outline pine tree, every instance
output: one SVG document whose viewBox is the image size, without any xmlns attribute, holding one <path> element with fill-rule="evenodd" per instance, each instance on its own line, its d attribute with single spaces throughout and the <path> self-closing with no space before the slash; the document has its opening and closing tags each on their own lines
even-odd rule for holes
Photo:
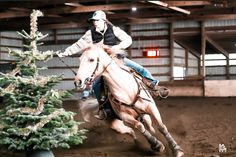
<svg viewBox="0 0 236 157">
<path fill-rule="evenodd" d="M 18 32 L 22 37 L 29 41 L 29 45 L 24 45 L 26 50 L 23 51 L 19 50 L 9 50 L 9 53 L 17 58 L 16 67 L 11 72 L 4 74 L 0 72 L 0 94 L 3 98 L 3 103 L 4 107 L 0 110 L 0 145 L 6 146 L 9 150 L 25 150 L 40 149 L 47 150 L 59 147 L 68 148 L 72 145 L 82 144 L 84 139 L 86 138 L 84 134 L 87 130 L 77 128 L 82 123 L 74 121 L 73 117 L 76 113 L 66 111 L 61 107 L 64 99 L 70 96 L 69 91 L 54 89 L 55 85 L 63 78 L 60 76 L 41 76 L 38 72 L 42 69 L 36 66 L 36 61 L 46 61 L 54 57 L 52 55 L 58 53 L 52 51 L 40 52 L 36 47 L 40 45 L 39 41 L 47 36 L 39 32 L 37 26 L 37 18 L 44 15 L 39 10 L 34 10 L 31 14 L 31 30 L 29 35 L 24 31 L 21 33 Z"/>
</svg>

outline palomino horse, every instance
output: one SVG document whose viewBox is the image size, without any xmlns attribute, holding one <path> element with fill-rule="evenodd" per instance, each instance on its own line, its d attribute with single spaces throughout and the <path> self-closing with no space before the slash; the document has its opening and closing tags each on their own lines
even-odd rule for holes
<svg viewBox="0 0 236 157">
<path fill-rule="evenodd" d="M 86 83 L 89 83 L 97 77 L 102 75 L 108 86 L 109 90 L 109 99 L 111 103 L 112 107 L 117 115 L 121 119 L 114 119 L 111 124 L 111 128 L 121 133 L 127 133 L 131 135 L 136 140 L 136 136 L 134 130 L 130 127 L 124 124 L 128 124 L 142 133 L 150 144 L 152 149 L 155 151 L 161 152 L 164 151 L 164 145 L 151 134 L 155 134 L 155 130 L 152 125 L 152 121 L 156 124 L 158 129 L 164 136 L 168 142 L 170 147 L 172 150 L 175 157 L 180 157 L 184 155 L 183 151 L 168 131 L 166 126 L 163 123 L 158 109 L 154 101 L 150 95 L 142 84 L 140 80 L 135 78 L 134 76 L 122 68 L 115 62 L 116 58 L 113 56 L 108 54 L 104 48 L 100 46 L 92 45 L 84 51 L 80 59 L 80 66 L 75 79 L 80 88 L 84 88 L 86 85 Z"/>
</svg>

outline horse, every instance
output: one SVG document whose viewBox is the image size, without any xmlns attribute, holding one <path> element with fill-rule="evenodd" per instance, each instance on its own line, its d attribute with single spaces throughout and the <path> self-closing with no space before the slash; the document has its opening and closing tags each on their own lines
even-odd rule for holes
<svg viewBox="0 0 236 157">
<path fill-rule="evenodd" d="M 157 139 L 153 134 L 155 134 L 155 130 L 152 123 L 153 121 L 156 125 L 159 131 L 163 134 L 169 145 L 175 157 L 180 157 L 184 155 L 184 153 L 182 149 L 177 143 L 171 135 L 163 122 L 159 111 L 153 99 L 140 79 L 137 78 L 132 74 L 123 66 L 117 63 L 117 59 L 114 54 L 109 51 L 105 48 L 101 46 L 95 45 L 91 45 L 85 49 L 80 57 L 80 65 L 76 75 L 75 80 L 77 84 L 81 89 L 85 88 L 87 83 L 91 83 L 94 79 L 98 77 L 103 76 L 104 80 L 108 86 L 109 91 L 108 96 L 110 102 L 113 109 L 119 118 L 113 119 L 111 123 L 111 128 L 122 134 L 128 133 L 136 140 L 137 138 L 134 131 L 134 128 L 138 130 L 147 140 L 151 146 L 152 150 L 159 152 L 163 152 L 165 148 L 162 142 Z"/>
</svg>

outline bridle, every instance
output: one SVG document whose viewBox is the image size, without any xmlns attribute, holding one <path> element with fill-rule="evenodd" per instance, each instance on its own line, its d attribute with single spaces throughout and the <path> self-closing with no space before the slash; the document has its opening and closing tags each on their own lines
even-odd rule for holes
<svg viewBox="0 0 236 157">
<path fill-rule="evenodd" d="M 86 78 L 84 83 L 87 85 L 90 84 L 92 84 L 93 80 L 94 82 L 94 78 L 96 71 L 98 71 L 99 66 L 100 64 L 100 60 L 98 55 L 97 59 L 97 63 L 95 68 L 93 72 L 90 77 Z M 112 56 L 110 61 L 99 75 L 100 76 L 104 73 L 114 60 L 113 61 L 114 56 L 113 58 Z"/>
</svg>

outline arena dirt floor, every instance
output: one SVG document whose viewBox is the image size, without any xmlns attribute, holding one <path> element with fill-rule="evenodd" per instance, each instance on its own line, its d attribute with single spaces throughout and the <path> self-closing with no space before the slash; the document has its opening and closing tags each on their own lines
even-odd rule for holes
<svg viewBox="0 0 236 157">
<path fill-rule="evenodd" d="M 160 111 L 164 122 L 173 136 L 183 149 L 185 153 L 184 157 L 236 157 L 236 98 L 210 98 L 188 97 L 171 97 L 157 102 Z M 127 135 L 122 135 L 118 134 L 107 126 L 105 122 L 91 117 L 91 122 L 80 125 L 90 131 L 87 134 L 87 139 L 83 145 L 77 146 L 67 150 L 58 149 L 54 150 L 55 157 L 172 157 L 172 154 L 165 140 L 158 131 L 156 135 L 160 140 L 164 142 L 166 149 L 163 154 L 155 154 L 150 148 L 146 140 L 136 131 L 138 135 L 138 142 L 135 143 L 131 137 Z M 79 111 L 80 101 L 66 101 L 63 106 L 67 109 L 78 113 L 76 119 L 81 121 L 81 115 Z M 0 157 L 23 157 L 23 154 L 19 153 L 11 153 L 2 150 Z M 219 144 L 226 147 L 227 151 L 223 153 L 219 153 Z"/>
</svg>

